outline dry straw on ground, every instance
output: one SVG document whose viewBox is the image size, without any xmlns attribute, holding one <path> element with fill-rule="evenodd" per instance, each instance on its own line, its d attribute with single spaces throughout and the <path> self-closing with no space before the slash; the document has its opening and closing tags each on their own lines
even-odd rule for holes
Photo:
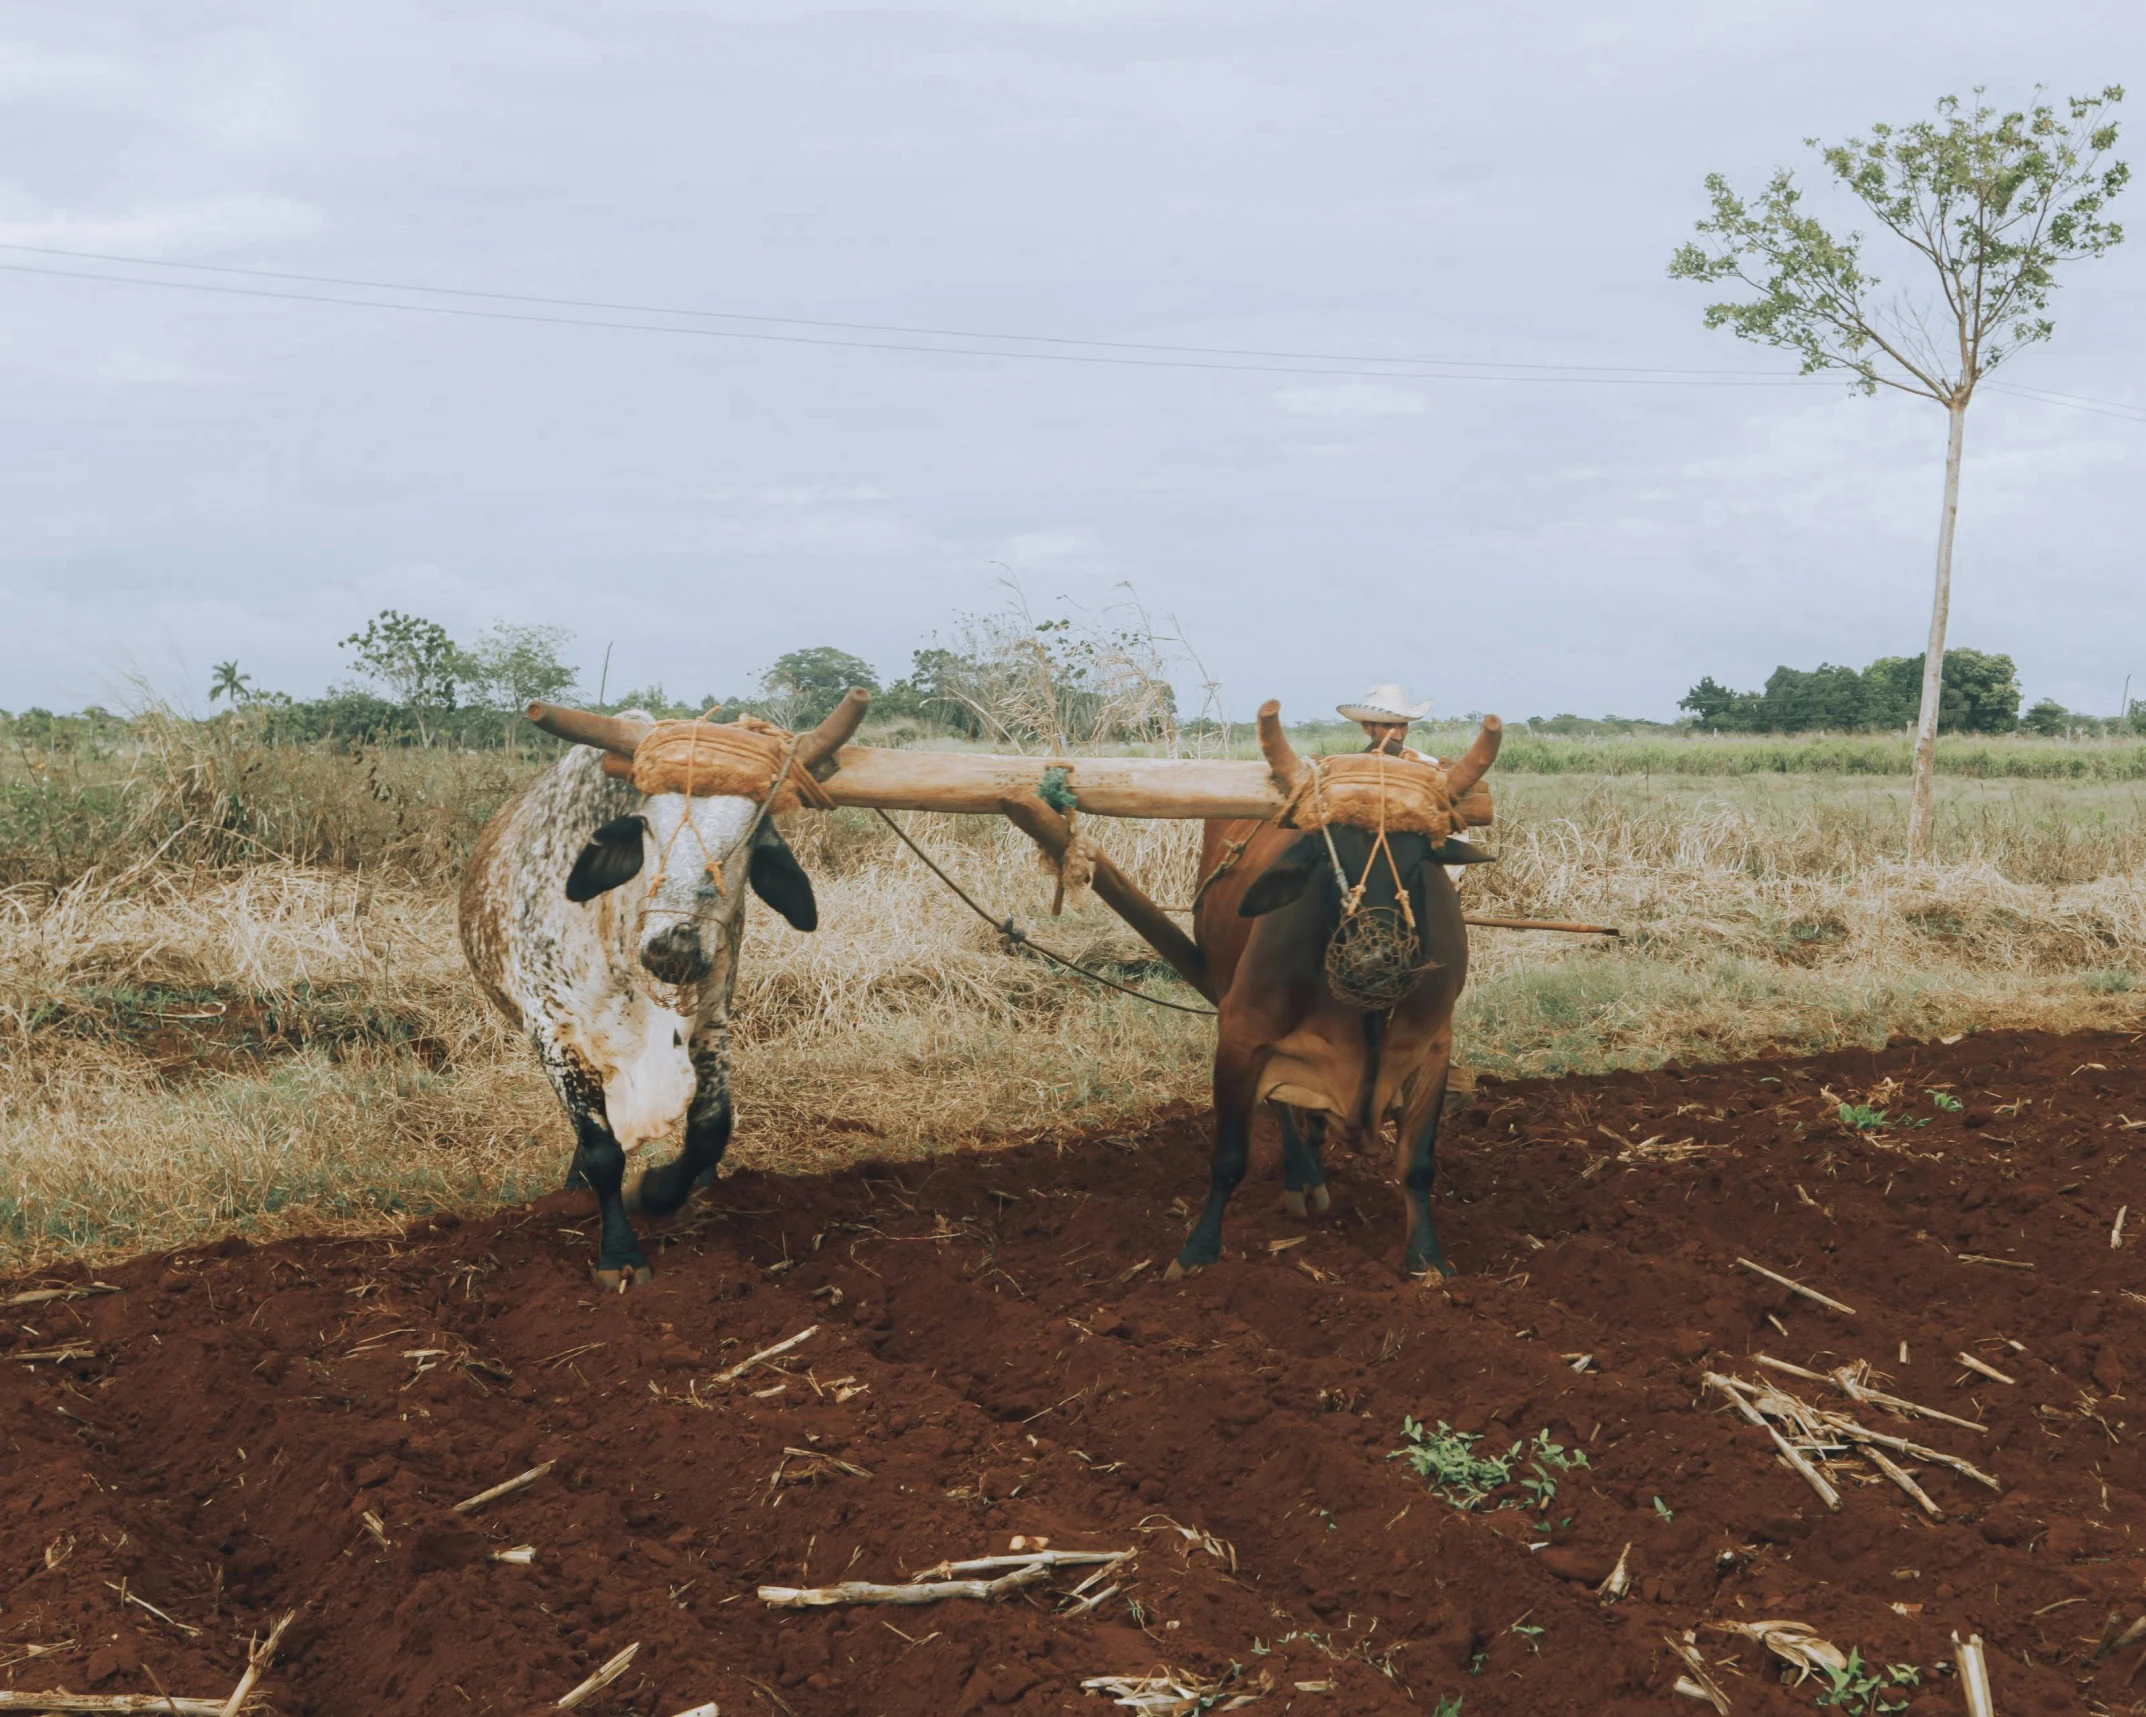
<svg viewBox="0 0 2146 1717">
<path fill-rule="evenodd" d="M 562 1118 L 524 1043 L 481 1003 L 463 968 L 453 925 L 452 874 L 459 845 L 531 764 L 527 758 L 234 753 L 112 812 L 98 863 L 61 886 L 31 879 L 0 893 L 0 1256 L 19 1264 L 73 1251 L 175 1244 L 215 1231 L 387 1225 L 411 1211 L 522 1196 L 557 1185 L 569 1146 Z M 2075 1027 L 2136 1021 L 2146 932 L 2146 815 L 2128 788 L 1952 783 L 1942 863 L 1902 866 L 1895 783 L 1751 779 L 1709 783 L 1508 775 L 1499 780 L 1498 864 L 1466 873 L 1471 910 L 1620 923 L 1622 943 L 1478 931 L 1459 1031 L 1464 1063 L 1517 1075 L 1794 1050 L 2005 1025 Z M 1211 1024 L 1071 983 L 1003 945 L 867 816 L 802 814 L 789 822 L 821 900 L 821 930 L 806 937 L 757 912 L 738 994 L 739 1162 L 789 1168 L 862 1155 L 909 1156 L 1061 1127 L 1129 1120 L 1162 1100 L 1204 1100 Z M 1049 918 L 1050 883 L 1017 833 L 977 819 L 916 818 L 914 833 L 965 887 L 1068 954 L 1188 1000 L 1117 921 L 1093 904 Z M 1196 826 L 1087 820 L 1086 829 L 1162 903 L 1184 905 L 1196 889 Z M 53 852 L 80 846 L 79 831 L 50 833 Z"/>
</svg>

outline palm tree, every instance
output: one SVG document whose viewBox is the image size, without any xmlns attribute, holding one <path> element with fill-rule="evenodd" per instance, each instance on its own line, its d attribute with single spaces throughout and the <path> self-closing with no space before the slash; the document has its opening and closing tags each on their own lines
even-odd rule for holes
<svg viewBox="0 0 2146 1717">
<path fill-rule="evenodd" d="M 221 696 L 233 707 L 252 698 L 251 677 L 240 672 L 234 659 L 215 664 L 213 668 L 214 678 L 207 697 L 212 704 Z"/>
</svg>

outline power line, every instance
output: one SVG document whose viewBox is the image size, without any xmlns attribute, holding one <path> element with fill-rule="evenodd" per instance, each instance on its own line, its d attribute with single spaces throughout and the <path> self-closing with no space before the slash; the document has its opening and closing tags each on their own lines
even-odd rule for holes
<svg viewBox="0 0 2146 1717">
<path fill-rule="evenodd" d="M 0 243 L 0 250 L 89 261 L 357 289 L 468 298 L 551 307 L 710 320 L 747 322 L 858 332 L 906 334 L 921 337 L 1045 344 L 1100 350 L 1325 363 L 1411 365 L 1460 370 L 1510 370 L 1702 377 L 1758 377 L 1781 380 L 1779 371 L 1437 358 L 1101 340 L 1061 336 L 963 330 L 927 326 L 831 320 L 441 286 L 207 264 L 41 246 Z"/>
<path fill-rule="evenodd" d="M 2129 422 L 2146 423 L 2146 409 L 2117 402 L 2097 400 L 2009 383 L 1990 382 L 1983 384 L 1991 389 L 2044 403 L 2057 404 Z"/>
<path fill-rule="evenodd" d="M 0 251 L 328 286 L 708 321 L 745 321 L 776 326 L 911 334 L 922 338 L 976 341 L 997 340 L 1082 348 L 1076 351 L 1029 351 L 661 324 L 351 297 L 0 262 L 0 272 L 227 296 L 530 324 L 829 348 L 1144 368 L 1377 380 L 1512 382 L 1537 384 L 1718 387 L 1836 385 L 1828 379 L 1763 371 L 1440 359 L 1094 340 L 1060 336 L 976 332 L 908 325 L 819 320 L 401 283 L 160 260 L 119 254 L 0 243 Z M 2146 407 L 1991 380 L 1990 389 L 2132 422 L 2146 422 Z M 1377 369 L 1336 368 L 1355 364 L 1385 365 Z M 1222 359 L 1268 359 L 1274 362 L 1226 362 Z"/>
</svg>

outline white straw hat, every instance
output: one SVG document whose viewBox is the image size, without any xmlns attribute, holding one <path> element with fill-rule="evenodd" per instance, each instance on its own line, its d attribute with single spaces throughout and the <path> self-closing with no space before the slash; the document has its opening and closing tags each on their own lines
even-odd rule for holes
<svg viewBox="0 0 2146 1717">
<path fill-rule="evenodd" d="M 1359 703 L 1338 705 L 1337 712 L 1346 719 L 1357 722 L 1402 723 L 1420 720 L 1427 715 L 1433 705 L 1431 700 L 1413 704 L 1400 684 L 1389 683 L 1371 687 Z"/>
</svg>

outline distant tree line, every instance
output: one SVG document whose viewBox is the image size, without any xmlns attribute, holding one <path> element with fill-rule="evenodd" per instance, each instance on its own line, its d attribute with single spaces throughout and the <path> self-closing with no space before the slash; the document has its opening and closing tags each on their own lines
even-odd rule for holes
<svg viewBox="0 0 2146 1717">
<path fill-rule="evenodd" d="M 852 686 L 873 694 L 873 722 L 968 738 L 1013 735 L 1024 742 L 1068 737 L 1144 738 L 1175 719 L 1174 695 L 1164 674 L 1136 660 L 1143 639 L 1058 619 L 967 622 L 951 646 L 935 642 L 912 653 L 909 673 L 888 682 L 863 658 L 828 645 L 785 652 L 762 673 L 752 691 L 680 701 L 657 682 L 609 695 L 607 686 L 585 687 L 565 657 L 572 635 L 558 627 L 496 624 L 465 647 L 437 621 L 388 609 L 341 642 L 353 676 L 316 699 L 300 699 L 259 686 L 235 659 L 214 663 L 207 695 L 211 723 L 229 725 L 267 744 L 333 743 L 473 749 L 551 745 L 522 716 L 529 701 L 577 702 L 609 712 L 638 708 L 660 718 L 751 713 L 795 729 L 817 724 Z M 0 710 L 0 737 L 49 749 L 89 749 L 124 744 L 140 717 L 173 712 L 145 709 L 128 716 L 95 705 L 76 714 Z"/>
<path fill-rule="evenodd" d="M 1762 733 L 1839 732 L 1904 729 L 1915 724 L 1920 697 L 1924 660 L 1916 657 L 1882 657 L 1862 669 L 1826 663 L 1808 670 L 1777 666 L 1761 691 L 1734 691 L 1707 675 L 1678 702 L 1695 727 L 1708 732 Z M 2019 728 L 2022 697 L 2012 657 L 1957 648 L 1945 651 L 1940 729 L 1946 732 L 2006 733 Z"/>
</svg>

